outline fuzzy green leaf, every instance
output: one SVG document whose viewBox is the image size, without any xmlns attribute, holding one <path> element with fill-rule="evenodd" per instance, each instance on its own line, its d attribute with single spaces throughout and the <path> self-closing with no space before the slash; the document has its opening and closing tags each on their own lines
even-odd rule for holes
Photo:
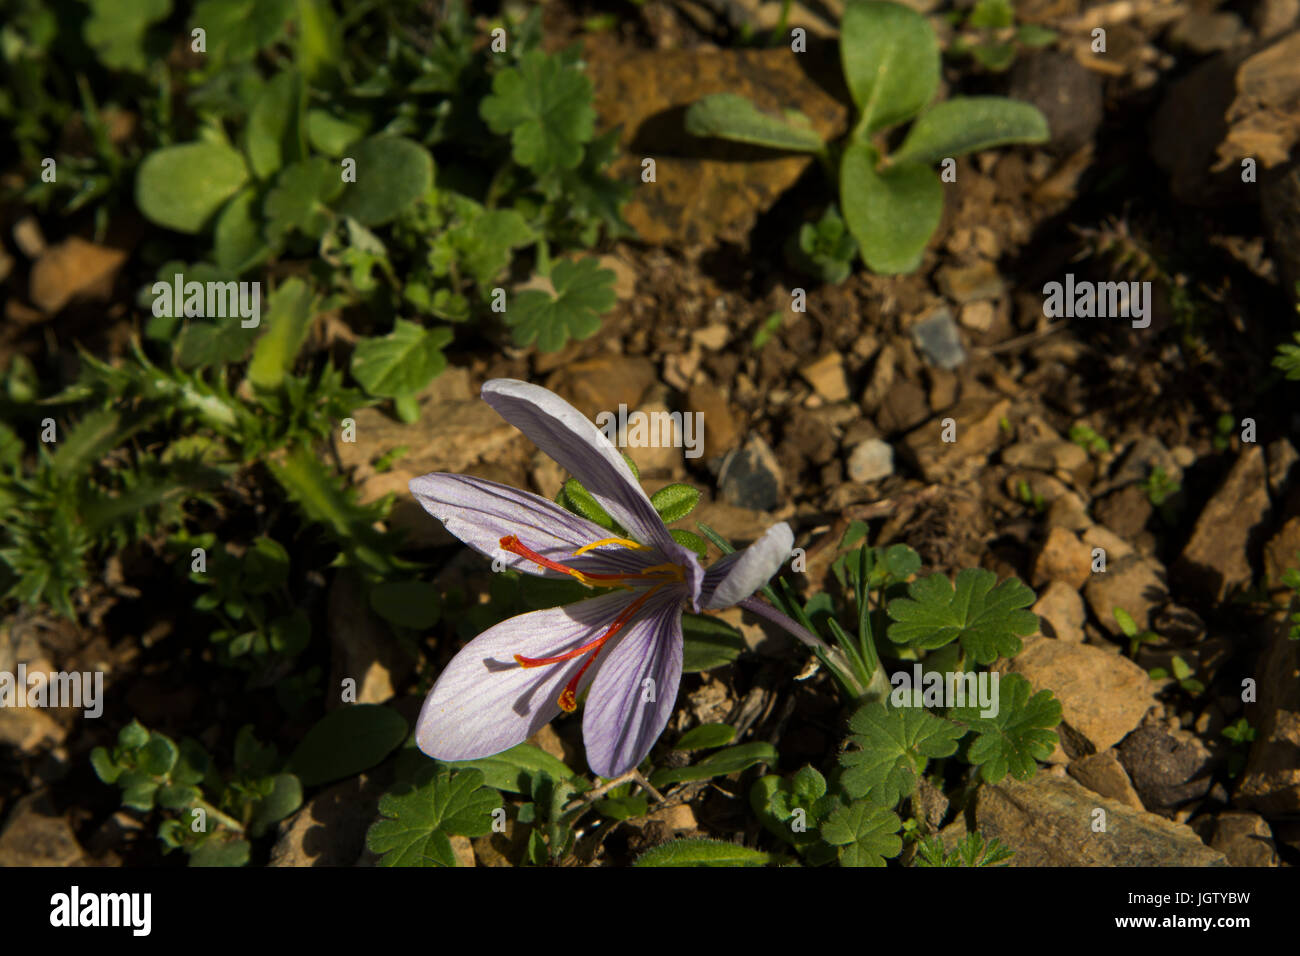
<svg viewBox="0 0 1300 956">
<path fill-rule="evenodd" d="M 662 488 L 651 497 L 651 503 L 665 524 L 669 524 L 685 517 L 693 511 L 699 502 L 700 494 L 698 489 L 682 483 L 673 483 Z"/>
<path fill-rule="evenodd" d="M 613 306 L 617 298 L 613 288 L 615 273 L 611 270 L 600 267 L 596 258 L 585 258 L 575 263 L 567 258 L 555 263 L 550 276 L 556 296 L 534 289 L 520 293 L 505 314 L 505 322 L 512 327 L 514 343 L 522 348 L 534 344 L 543 351 L 558 351 L 571 337 L 582 339 L 590 337 L 600 328 L 600 316 Z"/>
<path fill-rule="evenodd" d="M 776 750 L 769 743 L 758 741 L 726 748 L 711 755 L 693 766 L 678 768 L 660 768 L 649 778 L 655 787 L 665 787 L 684 782 L 707 779 L 740 771 L 760 763 L 775 765 L 779 758 Z"/>
<path fill-rule="evenodd" d="M 378 803 L 381 818 L 369 828 L 366 844 L 373 853 L 382 854 L 379 864 L 385 866 L 456 866 L 455 858 L 449 839 L 450 835 L 479 836 L 492 831 L 493 811 L 501 806 L 500 794 L 484 785 L 484 776 L 479 770 L 465 770 L 455 773 L 439 773 L 423 786 L 406 794 L 385 794 Z"/>
<path fill-rule="evenodd" d="M 895 125 L 914 116 L 930 102 L 937 90 L 940 71 L 939 50 L 933 31 L 923 16 L 902 5 L 872 0 L 851 0 L 845 7 L 841 25 L 840 52 L 845 79 L 851 95 L 861 114 L 859 129 L 864 136 Z"/>
<path fill-rule="evenodd" d="M 684 121 L 686 131 L 694 136 L 719 138 L 781 150 L 816 153 L 825 148 L 822 138 L 807 125 L 798 125 L 762 112 L 748 98 L 732 93 L 719 93 L 706 96 L 692 104 L 687 110 Z"/>
<path fill-rule="evenodd" d="M 888 629 L 889 640 L 921 649 L 939 648 L 959 638 L 964 652 L 977 663 L 989 664 L 999 656 L 1012 657 L 1023 647 L 1019 637 L 1034 633 L 1038 626 L 1037 616 L 1026 610 L 1035 600 L 1034 592 L 1017 579 L 1011 578 L 998 584 L 994 573 L 985 569 L 969 568 L 958 573 L 955 589 L 944 575 L 932 575 L 913 582 L 909 587 L 909 597 L 890 601 L 887 610 L 893 622 Z"/>
<path fill-rule="evenodd" d="M 1050 137 L 1047 122 L 1042 113 L 1030 104 L 1000 97 L 982 96 L 978 97 L 956 97 L 938 104 L 921 115 L 911 127 L 901 147 L 889 157 L 891 163 L 916 163 L 929 164 L 944 158 L 954 157 L 1008 143 L 1042 143 Z"/>
<path fill-rule="evenodd" d="M 356 181 L 344 183 L 344 192 L 336 208 L 340 215 L 351 216 L 364 226 L 372 227 L 388 223 L 430 191 L 433 183 L 434 163 L 432 155 L 420 144 L 401 137 L 382 135 L 368 138 L 352 145 L 346 157 L 355 160 Z M 335 166 L 336 176 L 341 167 Z"/>
<path fill-rule="evenodd" d="M 682 735 L 674 745 L 674 749 L 684 751 L 707 749 L 724 746 L 733 740 L 736 732 L 733 726 L 723 723 L 706 723 L 693 728 Z"/>
<path fill-rule="evenodd" d="M 730 866 L 761 866 L 773 860 L 770 854 L 725 841 L 706 839 L 682 839 L 662 844 L 641 855 L 633 865 L 639 867 Z"/>
<path fill-rule="evenodd" d="M 849 725 L 853 732 L 847 741 L 856 747 L 841 754 L 840 762 L 844 769 L 841 782 L 846 792 L 855 799 L 869 796 L 878 804 L 891 808 L 912 791 L 930 759 L 945 757 L 956 752 L 959 741 L 966 729 L 918 707 L 886 708 L 882 703 L 872 703 L 854 712 Z"/>
<path fill-rule="evenodd" d="M 1056 747 L 1058 737 L 1053 729 L 1060 723 L 1062 711 L 1060 702 L 1048 690 L 1040 691 L 1031 697 L 1031 684 L 1021 674 L 1011 674 L 1001 677 L 998 696 L 999 708 L 996 717 L 982 717 L 978 706 L 954 708 L 950 713 L 951 719 L 968 725 L 978 735 L 968 750 L 969 762 L 981 768 L 981 777 L 988 783 L 998 783 L 1008 772 L 1017 779 L 1027 779 L 1035 773 L 1037 760 L 1046 760 Z"/>
<path fill-rule="evenodd" d="M 840 184 L 843 216 L 858 245 L 863 260 L 873 271 L 885 275 L 912 272 L 919 266 L 926 245 L 940 221 L 943 205 L 943 186 L 934 171 L 920 164 L 903 164 L 877 172 L 878 153 L 869 144 L 852 144 L 845 150 L 841 161 Z"/>
</svg>

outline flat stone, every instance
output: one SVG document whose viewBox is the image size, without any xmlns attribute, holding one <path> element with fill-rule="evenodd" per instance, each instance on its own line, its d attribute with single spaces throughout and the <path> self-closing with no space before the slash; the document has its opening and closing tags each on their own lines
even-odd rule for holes
<svg viewBox="0 0 1300 956">
<path fill-rule="evenodd" d="M 1300 721 L 1300 642 L 1288 640 L 1289 622 L 1283 618 L 1276 626 L 1252 676 L 1257 680 L 1257 704 L 1247 706 L 1246 716 L 1258 731 L 1237 792 L 1239 806 L 1270 814 L 1294 814 L 1300 812 Z M 1293 603 L 1291 614 L 1298 610 Z"/>
<path fill-rule="evenodd" d="M 378 802 L 392 782 L 391 775 L 370 773 L 351 778 L 326 787 L 279 825 L 279 834 L 270 856 L 269 865 L 279 867 L 327 867 L 352 866 L 373 856 L 366 847 L 366 833 L 378 815 Z"/>
<path fill-rule="evenodd" d="M 47 314 L 55 314 L 74 298 L 106 299 L 111 295 L 113 279 L 127 257 L 126 251 L 97 245 L 76 237 L 72 237 L 46 250 L 33 266 L 30 274 L 29 295 L 31 302 Z"/>
<path fill-rule="evenodd" d="M 1279 865 L 1279 859 L 1271 828 L 1265 819 L 1257 814 L 1232 811 L 1219 814 L 1215 819 L 1214 835 L 1210 843 L 1211 847 L 1224 853 L 1230 865 L 1237 867 L 1275 867 Z"/>
<path fill-rule="evenodd" d="M 1173 569 L 1179 579 L 1189 590 L 1223 600 L 1233 589 L 1250 583 L 1253 573 L 1249 557 L 1251 536 L 1270 512 L 1264 455 L 1259 445 L 1253 443 L 1243 450 L 1224 481 L 1202 510 L 1190 537 Z"/>
<path fill-rule="evenodd" d="M 720 463 L 723 457 L 739 445 L 741 433 L 737 418 L 723 392 L 710 382 L 701 382 L 692 386 L 686 395 L 686 408 L 688 412 L 700 415 L 703 422 L 703 461 Z"/>
<path fill-rule="evenodd" d="M 829 402 L 839 402 L 847 400 L 850 396 L 849 384 L 844 367 L 843 356 L 836 352 L 830 352 L 813 362 L 806 365 L 800 369 L 800 374 L 820 397 Z"/>
<path fill-rule="evenodd" d="M 850 480 L 861 483 L 877 481 L 894 473 L 893 450 L 889 444 L 878 438 L 871 438 L 854 447 L 848 458 L 847 469 Z"/>
<path fill-rule="evenodd" d="M 932 419 L 908 434 L 903 441 L 903 448 L 916 463 L 926 481 L 931 483 L 959 478 L 969 463 L 978 463 L 991 455 L 997 443 L 1000 432 L 1000 422 L 1010 410 L 1010 400 L 1005 398 L 968 398 L 958 403 L 941 416 Z M 942 441 L 946 420 L 951 418 L 956 427 L 954 442 Z"/>
<path fill-rule="evenodd" d="M 918 350 L 930 364 L 946 370 L 955 369 L 965 361 L 966 353 L 961 343 L 959 331 L 950 311 L 944 307 L 935 311 L 912 327 L 912 336 Z"/>
<path fill-rule="evenodd" d="M 1146 629 L 1150 626 L 1152 614 L 1168 600 L 1163 571 L 1156 561 L 1132 555 L 1112 561 L 1108 558 L 1106 571 L 1091 574 L 1083 592 L 1093 614 L 1112 635 L 1122 636 L 1123 630 L 1112 613 L 1118 606 L 1129 614 L 1140 629 Z"/>
<path fill-rule="evenodd" d="M 1036 558 L 1033 574 L 1033 581 L 1036 586 L 1049 581 L 1065 583 L 1077 593 L 1091 577 L 1091 550 L 1074 534 L 1060 526 L 1049 529 L 1048 535 Z"/>
<path fill-rule="evenodd" d="M 1265 547 L 1264 556 L 1266 583 L 1273 588 L 1279 585 L 1282 577 L 1288 569 L 1300 568 L 1300 516 L 1289 519 L 1269 541 Z"/>
<path fill-rule="evenodd" d="M 1067 768 L 1068 773 L 1091 791 L 1117 801 L 1137 810 L 1145 809 L 1139 796 L 1112 748 L 1071 761 Z"/>
<path fill-rule="evenodd" d="M 1171 810 L 1206 795 L 1212 783 L 1209 771 L 1210 754 L 1198 737 L 1185 731 L 1172 731 L 1162 723 L 1149 721 L 1129 734 L 1118 747 L 1118 757 L 1146 807 L 1152 810 Z"/>
<path fill-rule="evenodd" d="M 1061 703 L 1063 721 L 1086 740 L 1096 753 L 1113 746 L 1138 725 L 1154 701 L 1154 686 L 1145 672 L 1130 660 L 1091 645 L 1039 638 L 1027 640 L 1023 651 L 1009 662 L 1007 671 L 1023 674 L 1036 689 L 1050 689 Z"/>
<path fill-rule="evenodd" d="M 691 136 L 684 129 L 684 113 L 691 104 L 711 93 L 732 93 L 746 97 L 762 110 L 779 116 L 784 108 L 802 111 L 822 137 L 831 141 L 847 127 L 848 109 L 810 76 L 824 59 L 826 68 L 839 69 L 837 56 L 815 57 L 812 52 L 795 58 L 787 48 L 764 50 L 717 49 L 709 46 L 636 52 L 602 43 L 588 43 L 585 55 L 601 131 L 621 125 L 620 152 L 608 171 L 613 178 L 634 185 L 623 215 L 644 243 L 705 244 L 721 239 L 744 243 L 756 219 L 797 181 L 813 160 L 808 154 L 790 155 L 747 145 Z M 642 182 L 643 159 L 656 160 L 655 182 Z"/>
<path fill-rule="evenodd" d="M 728 454 L 719 473 L 719 490 L 723 501 L 734 506 L 759 511 L 770 511 L 777 507 L 783 499 L 783 479 L 780 466 L 772 450 L 762 438 L 753 435 L 741 449 Z"/>
<path fill-rule="evenodd" d="M 940 289 L 946 297 L 959 304 L 983 300 L 995 299 L 1003 293 L 1005 286 L 993 263 L 981 260 L 971 265 L 950 265 L 939 268 L 936 277 Z"/>
<path fill-rule="evenodd" d="M 85 855 L 66 817 L 57 815 L 44 791 L 23 796 L 14 804 L 0 833 L 0 867 L 56 866 L 61 867 L 86 865 Z"/>
<path fill-rule="evenodd" d="M 1010 862 L 1014 866 L 1099 866 L 1114 867 L 1227 866 L 1225 854 L 1207 847 L 1190 827 L 1094 793 L 1069 777 L 1039 772 L 1031 781 L 1021 782 L 1009 778 L 994 786 L 980 786 L 975 798 L 975 823 L 985 838 L 995 838 L 1017 852 Z M 1105 812 L 1105 830 L 1096 829 L 1098 808 Z"/>
<path fill-rule="evenodd" d="M 1004 463 L 1013 467 L 1022 467 L 1045 471 L 1072 471 L 1087 463 L 1087 453 L 1080 446 L 1068 441 L 1057 439 L 1044 440 L 1018 443 L 1003 450 L 1002 459 Z"/>
<path fill-rule="evenodd" d="M 1073 643 L 1082 643 L 1085 637 L 1084 628 L 1085 614 L 1083 601 L 1077 589 L 1062 581 L 1055 580 L 1048 583 L 1031 610 L 1040 617 L 1041 633 L 1046 637 Z"/>
</svg>

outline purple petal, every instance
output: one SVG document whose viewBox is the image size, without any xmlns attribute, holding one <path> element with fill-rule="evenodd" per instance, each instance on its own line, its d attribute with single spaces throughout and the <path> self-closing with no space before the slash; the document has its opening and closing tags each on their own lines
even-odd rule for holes
<svg viewBox="0 0 1300 956">
<path fill-rule="evenodd" d="M 723 557 L 706 570 L 700 594 L 700 605 L 707 609 L 718 609 L 733 606 L 759 589 L 775 574 L 790 556 L 793 543 L 793 535 L 787 523 L 781 522 L 769 528 L 765 534 L 746 549 Z"/>
<path fill-rule="evenodd" d="M 481 392 L 482 398 L 507 421 L 521 431 L 543 451 L 574 476 L 609 514 L 639 542 L 656 545 L 669 556 L 677 546 L 621 455 L 598 428 L 573 406 L 545 388 L 515 379 L 493 379 L 484 383 Z"/>
<path fill-rule="evenodd" d="M 558 697 L 569 679 L 584 665 L 586 655 L 555 664 L 525 669 L 514 660 L 515 653 L 533 657 L 554 657 L 589 642 L 610 626 L 628 604 L 628 595 L 621 592 L 604 595 L 564 607 L 534 611 L 508 619 L 480 634 L 456 655 L 441 674 L 423 704 L 416 726 L 416 743 L 425 754 L 444 761 L 474 759 L 502 752 L 527 739 L 559 713 Z M 590 683 L 603 662 L 597 659 L 586 672 L 578 690 Z M 612 640 L 600 652 L 603 658 L 611 653 Z"/>
<path fill-rule="evenodd" d="M 682 668 L 683 644 L 679 595 L 667 592 L 650 600 L 636 619 L 624 628 L 624 636 L 600 665 L 584 708 L 583 730 L 588 766 L 601 777 L 613 778 L 637 766 L 645 757 L 666 726 L 675 704 Z M 643 700 L 653 691 L 653 700 Z"/>
<path fill-rule="evenodd" d="M 427 511 L 442 521 L 450 533 L 489 558 L 500 559 L 506 567 L 552 578 L 564 577 L 562 573 L 540 567 L 529 559 L 500 549 L 500 538 L 515 534 L 524 545 L 541 555 L 583 571 L 602 573 L 636 572 L 645 567 L 666 561 L 655 549 L 641 551 L 610 544 L 572 558 L 573 553 L 586 544 L 609 537 L 608 531 L 540 496 L 484 479 L 445 473 L 430 473 L 408 482 L 413 495 Z"/>
</svg>

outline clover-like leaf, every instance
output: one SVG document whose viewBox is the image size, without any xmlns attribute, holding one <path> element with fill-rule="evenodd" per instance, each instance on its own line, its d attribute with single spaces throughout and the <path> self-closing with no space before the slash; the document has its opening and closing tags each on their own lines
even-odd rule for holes
<svg viewBox="0 0 1300 956">
<path fill-rule="evenodd" d="M 897 835 L 901 825 L 899 817 L 891 811 L 866 800 L 858 800 L 847 806 L 841 806 L 832 811 L 820 828 L 822 838 L 829 844 L 840 847 L 840 861 L 843 866 L 857 867 L 870 866 L 884 866 L 885 859 L 897 856 L 902 848 L 902 839 Z"/>
<path fill-rule="evenodd" d="M 913 582 L 909 587 L 909 597 L 890 601 L 886 610 L 891 620 L 887 635 L 892 642 L 925 649 L 939 648 L 959 638 L 964 652 L 977 663 L 988 664 L 1000 656 L 1011 657 L 1023 647 L 1019 638 L 1033 633 L 1038 625 L 1037 615 L 1023 609 L 1034 603 L 1035 593 L 1016 578 L 1010 578 L 998 584 L 994 573 L 985 569 L 967 568 L 957 575 L 955 588 L 944 575 L 932 575 Z"/>
<path fill-rule="evenodd" d="M 592 105 L 592 86 L 586 76 L 557 57 L 531 49 L 521 59 L 519 65 L 499 72 L 493 79 L 493 92 L 480 103 L 480 114 L 494 134 L 510 134 L 514 160 L 538 174 L 575 168 L 582 160 L 584 144 L 593 138 L 596 115 Z"/>
<path fill-rule="evenodd" d="M 1060 702 L 1049 691 L 1043 690 L 1029 697 L 1032 689 L 1028 680 L 1018 673 L 1001 677 L 998 695 L 998 713 L 991 717 L 983 717 L 978 706 L 957 707 L 950 712 L 951 719 L 968 725 L 977 735 L 967 754 L 971 763 L 981 768 L 981 776 L 987 783 L 998 783 L 1008 772 L 1017 779 L 1027 779 L 1035 773 L 1037 760 L 1046 760 L 1056 747 L 1058 739 L 1054 728 L 1060 723 L 1062 711 Z"/>
<path fill-rule="evenodd" d="M 854 713 L 849 724 L 852 733 L 846 741 L 857 749 L 849 749 L 839 757 L 842 768 L 841 783 L 847 793 L 855 799 L 868 796 L 881 805 L 891 807 L 911 792 L 930 759 L 948 756 L 955 752 L 966 729 L 918 707 L 886 708 L 881 702 L 863 706 Z"/>
<path fill-rule="evenodd" d="M 555 262 L 550 277 L 557 294 L 553 296 L 541 290 L 527 290 L 519 294 L 506 311 L 505 322 L 512 327 L 515 344 L 522 348 L 535 343 L 542 351 L 557 351 L 572 337 L 580 339 L 590 337 L 600 328 L 600 315 L 615 305 L 616 297 L 613 287 L 615 276 L 613 270 L 601 268 L 595 258 L 585 258 L 575 262 L 566 259 Z"/>
<path fill-rule="evenodd" d="M 382 855 L 378 864 L 385 866 L 456 866 L 455 856 L 449 839 L 450 835 L 479 836 L 492 831 L 493 811 L 501 806 L 500 793 L 484 786 L 484 775 L 479 770 L 471 769 L 437 774 L 423 786 L 405 794 L 385 794 L 379 801 L 380 819 L 371 826 L 367 834 L 367 845 L 372 852 Z"/>
</svg>

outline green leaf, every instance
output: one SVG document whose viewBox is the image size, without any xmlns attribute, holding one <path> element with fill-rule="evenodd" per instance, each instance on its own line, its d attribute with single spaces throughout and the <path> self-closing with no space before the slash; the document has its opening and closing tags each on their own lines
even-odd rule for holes
<svg viewBox="0 0 1300 956">
<path fill-rule="evenodd" d="M 603 508 L 575 478 L 569 478 L 564 483 L 557 501 L 564 508 L 608 530 L 615 530 L 616 526 L 614 521 Z"/>
<path fill-rule="evenodd" d="M 194 867 L 238 867 L 246 865 L 250 859 L 251 846 L 248 841 L 241 839 L 227 839 L 219 836 L 215 836 L 206 840 L 188 855 L 188 865 Z"/>
<path fill-rule="evenodd" d="M 91 12 L 83 25 L 83 36 L 87 45 L 94 49 L 101 63 L 110 70 L 121 70 L 143 73 L 148 70 L 150 58 L 145 46 L 145 34 L 150 24 L 167 18 L 171 11 L 171 0 L 86 0 Z M 17 42 L 16 35 L 11 42 Z"/>
<path fill-rule="evenodd" d="M 1008 143 L 1042 143 L 1049 138 L 1047 120 L 1034 105 L 1000 97 L 954 97 L 936 105 L 921 115 L 911 127 L 902 145 L 889 159 L 891 164 L 914 163 L 930 164 L 944 158 L 954 157 Z"/>
<path fill-rule="evenodd" d="M 302 80 L 295 71 L 290 70 L 276 74 L 265 86 L 250 110 L 246 132 L 249 163 L 257 179 L 266 179 L 288 164 L 296 162 L 306 154 L 300 109 L 303 98 Z"/>
<path fill-rule="evenodd" d="M 368 704 L 349 704 L 329 713 L 309 730 L 287 762 L 286 769 L 297 775 L 304 787 L 327 783 L 360 773 L 378 764 L 405 739 L 407 732 L 406 721 L 394 711 L 383 706 Z"/>
<path fill-rule="evenodd" d="M 882 703 L 873 703 L 856 710 L 850 721 L 851 736 L 847 739 L 856 749 L 848 750 L 839 757 L 844 769 L 841 779 L 842 788 L 854 799 L 870 796 L 876 803 L 889 807 L 896 806 L 903 797 L 911 793 L 930 759 L 945 757 L 957 752 L 958 740 L 966 733 L 965 728 L 933 715 L 919 707 L 886 708 Z"/>
<path fill-rule="evenodd" d="M 669 524 L 685 517 L 693 511 L 699 502 L 700 496 L 699 490 L 686 484 L 674 483 L 662 488 L 651 497 L 651 503 L 665 524 Z"/>
<path fill-rule="evenodd" d="M 337 158 L 345 154 L 348 147 L 362 138 L 365 134 L 367 127 L 367 118 L 364 114 L 360 115 L 337 116 L 323 109 L 312 109 L 306 113 L 306 126 L 308 139 L 314 149 L 328 156 Z"/>
<path fill-rule="evenodd" d="M 1135 637 L 1138 632 L 1137 624 L 1128 612 L 1119 607 L 1112 608 L 1112 614 L 1115 620 L 1119 625 L 1123 634 L 1128 637 Z"/>
<path fill-rule="evenodd" d="M 775 765 L 780 757 L 772 745 L 760 741 L 735 746 L 716 752 L 695 765 L 681 768 L 661 768 L 653 773 L 649 781 L 656 787 L 665 787 L 680 783 L 706 779 L 738 772 L 760 763 Z"/>
<path fill-rule="evenodd" d="M 482 289 L 486 289 L 495 278 L 510 264 L 514 250 L 537 241 L 537 235 L 522 215 L 513 209 L 484 210 L 468 222 L 449 230 L 445 238 L 455 252 L 457 266 Z"/>
<path fill-rule="evenodd" d="M 693 103 L 686 112 L 684 123 L 687 132 L 698 137 L 714 137 L 781 150 L 816 153 L 822 151 L 825 145 L 820 136 L 807 125 L 799 126 L 762 112 L 747 98 L 733 93 L 719 93 L 707 96 Z"/>
<path fill-rule="evenodd" d="M 865 799 L 834 810 L 820 827 L 821 837 L 829 844 L 840 847 L 841 865 L 850 867 L 885 866 L 885 859 L 896 857 L 902 848 L 902 841 L 897 832 L 901 826 L 901 820 L 892 812 Z"/>
<path fill-rule="evenodd" d="M 967 754 L 971 763 L 981 768 L 981 777 L 990 784 L 999 782 L 1008 772 L 1017 779 L 1027 779 L 1035 773 L 1037 760 L 1046 760 L 1056 747 L 1058 739 L 1053 729 L 1061 722 L 1061 703 L 1048 691 L 1040 691 L 1031 698 L 1030 682 L 1018 673 L 1001 677 L 998 696 L 999 709 L 996 717 L 982 717 L 978 706 L 952 708 L 950 719 L 967 724 L 977 735 Z"/>
<path fill-rule="evenodd" d="M 294 277 L 283 282 L 269 297 L 265 314 L 262 319 L 264 331 L 255 346 L 247 374 L 248 381 L 256 387 L 268 390 L 278 388 L 292 367 L 309 330 L 314 313 L 314 299 L 311 287 L 300 278 Z"/>
<path fill-rule="evenodd" d="M 683 673 L 696 673 L 706 671 L 733 662 L 746 648 L 746 643 L 738 631 L 715 617 L 685 612 L 682 618 L 684 640 L 683 657 Z"/>
<path fill-rule="evenodd" d="M 367 835 L 367 845 L 372 852 L 382 855 L 379 864 L 385 866 L 455 866 L 455 859 L 448 835 L 480 836 L 491 831 L 493 811 L 501 806 L 500 794 L 484 786 L 484 775 L 478 770 L 466 770 L 455 773 L 439 773 L 425 785 L 405 795 L 385 794 L 379 801 L 380 819 L 371 826 Z"/>
<path fill-rule="evenodd" d="M 221 210 L 215 222 L 213 240 L 213 257 L 219 269 L 238 275 L 257 264 L 271 253 L 262 235 L 260 218 L 256 214 L 258 195 L 255 189 L 248 187 L 236 194 Z"/>
<path fill-rule="evenodd" d="M 56 452 L 53 458 L 53 466 L 56 473 L 68 477 L 80 475 L 90 468 L 124 439 L 122 422 L 119 414 L 109 409 L 98 409 L 88 413 L 69 429 L 66 437 L 56 444 Z"/>
<path fill-rule="evenodd" d="M 592 86 L 586 76 L 557 57 L 532 49 L 522 57 L 518 66 L 499 71 L 493 79 L 492 94 L 481 101 L 479 112 L 493 133 L 510 135 L 514 161 L 540 175 L 557 170 L 573 169 L 582 161 L 584 144 L 593 138 L 596 115 L 592 105 Z"/>
<path fill-rule="evenodd" d="M 851 0 L 845 7 L 841 25 L 840 52 L 845 79 L 851 95 L 861 114 L 858 130 L 866 136 L 916 116 L 937 92 L 940 70 L 939 50 L 933 32 L 923 16 L 904 6 L 872 0 Z"/>
<path fill-rule="evenodd" d="M 275 775 L 273 779 L 271 792 L 260 801 L 249 824 L 250 833 L 255 837 L 260 836 L 277 823 L 296 811 L 302 803 L 302 787 L 297 777 L 288 773 Z"/>
<path fill-rule="evenodd" d="M 248 171 L 241 153 L 227 146 L 205 141 L 162 148 L 152 153 L 140 164 L 135 180 L 135 200 L 142 214 L 157 225 L 187 233 L 198 233 L 216 213 L 248 180 Z"/>
<path fill-rule="evenodd" d="M 399 318 L 390 334 L 381 338 L 363 339 L 355 345 L 350 372 L 369 394 L 389 398 L 414 397 L 435 377 L 445 369 L 447 362 L 442 350 L 453 338 L 451 330 L 442 326 L 429 329 Z"/>
<path fill-rule="evenodd" d="M 535 774 L 544 773 L 554 780 L 561 781 L 576 777 L 575 773 L 560 760 L 531 744 L 523 743 L 493 756 L 467 761 L 445 762 L 447 767 L 479 770 L 484 775 L 486 784 L 494 789 L 515 793 L 529 793 L 529 779 Z"/>
<path fill-rule="evenodd" d="M 378 614 L 391 623 L 415 629 L 426 629 L 431 627 L 439 620 L 441 609 L 441 599 L 437 589 L 426 582 L 415 580 L 380 582 L 371 586 L 369 594 L 370 607 Z"/>
<path fill-rule="evenodd" d="M 1010 578 L 998 584 L 994 573 L 985 569 L 966 568 L 957 575 L 955 589 L 944 575 L 938 574 L 917 580 L 909 586 L 909 597 L 889 601 L 887 612 L 893 622 L 888 629 L 889 639 L 895 643 L 923 649 L 939 648 L 959 638 L 964 652 L 977 663 L 989 664 L 999 656 L 1012 657 L 1023 647 L 1019 637 L 1034 633 L 1038 626 L 1037 615 L 1022 609 L 1034 604 L 1035 593 L 1017 579 Z"/>
<path fill-rule="evenodd" d="M 337 206 L 338 213 L 354 218 L 363 225 L 371 227 L 388 223 L 431 190 L 433 182 L 434 162 L 430 153 L 418 143 L 401 137 L 382 135 L 365 139 L 351 147 L 348 156 L 355 161 L 356 182 L 345 184 L 345 191 Z"/>
<path fill-rule="evenodd" d="M 328 205 L 343 192 L 344 184 L 340 181 L 338 169 L 325 157 L 312 157 L 281 169 L 263 204 L 263 214 L 267 221 L 266 229 L 267 237 L 275 243 L 281 243 L 293 230 L 313 239 L 319 239 L 336 219 Z"/>
<path fill-rule="evenodd" d="M 513 330 L 513 340 L 518 347 L 526 347 L 535 343 L 543 351 L 557 351 L 572 337 L 585 340 L 600 328 L 600 316 L 614 305 L 617 298 L 613 288 L 615 273 L 609 269 L 601 268 L 595 258 L 587 257 L 576 262 L 566 259 L 555 262 L 550 278 L 557 293 L 554 297 L 543 291 L 532 289 L 518 294 L 513 305 L 505 314 L 505 321 Z"/>
<path fill-rule="evenodd" d="M 655 847 L 638 857 L 633 865 L 639 867 L 731 866 L 761 866 L 771 862 L 773 858 L 771 854 L 721 840 L 701 839 L 683 839 L 668 842 Z"/>
<path fill-rule="evenodd" d="M 919 266 L 926 244 L 941 220 L 943 204 L 943 185 L 933 170 L 921 165 L 899 165 L 877 173 L 877 153 L 870 145 L 854 143 L 843 152 L 840 173 L 841 201 L 845 220 L 857 243 L 864 262 L 874 271 L 883 275 L 911 272 Z"/>
<path fill-rule="evenodd" d="M 693 728 L 682 735 L 674 745 L 674 749 L 682 751 L 688 751 L 721 747 L 731 742 L 736 732 L 733 726 L 723 723 L 706 723 Z"/>
<path fill-rule="evenodd" d="M 176 745 L 164 735 L 154 732 L 147 743 L 137 753 L 137 766 L 140 771 L 154 777 L 165 777 L 175 765 L 179 755 Z"/>
<path fill-rule="evenodd" d="M 118 745 L 124 749 L 138 749 L 146 744 L 149 739 L 149 731 L 137 720 L 133 719 L 131 723 L 121 728 L 118 735 Z"/>
<path fill-rule="evenodd" d="M 669 533 L 674 541 L 694 552 L 701 561 L 707 559 L 708 549 L 708 542 L 698 535 L 685 529 L 669 529 Z"/>
<path fill-rule="evenodd" d="M 206 31 L 207 58 L 216 64 L 224 64 L 250 59 L 261 49 L 276 42 L 291 11 L 293 0 L 200 0 L 194 7 L 189 23 L 190 28 L 202 28 Z"/>
</svg>

